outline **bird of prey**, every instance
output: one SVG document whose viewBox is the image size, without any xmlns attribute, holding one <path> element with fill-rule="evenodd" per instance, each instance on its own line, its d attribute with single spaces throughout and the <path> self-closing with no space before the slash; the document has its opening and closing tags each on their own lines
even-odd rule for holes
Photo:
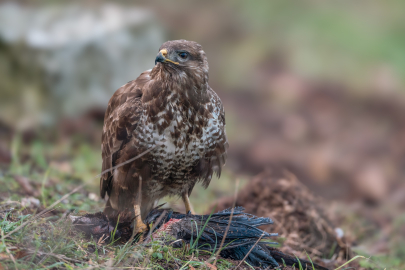
<svg viewBox="0 0 405 270">
<path fill-rule="evenodd" d="M 127 83 L 117 90 L 110 100 L 105 114 L 102 138 L 102 169 L 103 173 L 100 180 L 100 192 L 103 199 L 108 193 L 108 199 L 103 213 L 113 216 L 123 212 L 130 213 L 135 217 L 136 232 L 142 232 L 147 229 L 143 220 L 159 199 L 168 195 L 180 196 L 185 204 L 186 212 L 192 211 L 189 199 L 195 183 L 200 182 L 207 188 L 214 172 L 219 176 L 226 159 L 226 153 L 228 145 L 225 129 L 225 114 L 221 100 L 208 84 L 208 64 L 206 54 L 198 43 L 185 40 L 166 41 L 160 48 L 153 69 L 144 72 L 136 79 Z M 146 152 L 148 152 L 132 162 L 127 162 Z"/>
</svg>

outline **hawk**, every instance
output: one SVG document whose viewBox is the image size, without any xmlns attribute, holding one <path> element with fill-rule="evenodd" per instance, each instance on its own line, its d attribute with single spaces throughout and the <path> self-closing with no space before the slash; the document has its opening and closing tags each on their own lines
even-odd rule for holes
<svg viewBox="0 0 405 270">
<path fill-rule="evenodd" d="M 112 216 L 125 211 L 135 217 L 135 227 L 137 232 L 146 231 L 146 226 L 142 221 L 152 209 L 158 200 L 165 196 L 181 196 L 187 212 L 191 211 L 189 197 L 196 183 L 201 182 L 204 187 L 208 187 L 214 172 L 219 176 L 226 159 L 228 145 L 225 129 L 225 113 L 221 100 L 208 84 L 208 64 L 206 54 L 198 43 L 185 40 L 166 41 L 160 48 L 153 69 L 145 71 L 136 79 L 127 83 L 117 90 L 110 100 L 105 114 L 102 138 L 102 171 L 107 173 L 102 174 L 100 181 L 100 191 L 102 199 L 108 194 L 108 198 L 104 211 L 108 215 Z M 139 159 L 130 160 L 140 155 Z"/>
</svg>

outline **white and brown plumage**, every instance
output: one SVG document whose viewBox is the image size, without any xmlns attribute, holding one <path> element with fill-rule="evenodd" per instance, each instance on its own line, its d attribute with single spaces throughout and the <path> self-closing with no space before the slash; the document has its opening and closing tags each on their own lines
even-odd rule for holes
<svg viewBox="0 0 405 270">
<path fill-rule="evenodd" d="M 145 229 L 140 217 L 145 217 L 159 199 L 167 195 L 178 195 L 182 197 L 187 211 L 191 210 L 188 198 L 195 184 L 200 180 L 206 188 L 209 184 L 214 171 L 219 175 L 226 158 L 227 140 L 225 130 L 225 120 L 224 109 L 220 99 L 208 84 L 208 63 L 205 53 L 200 45 L 195 42 L 183 40 L 167 41 L 162 45 L 156 58 L 154 68 L 144 72 L 135 80 L 129 82 L 117 90 L 110 100 L 105 116 L 102 139 L 102 171 L 107 170 L 132 158 L 159 144 L 156 148 L 140 158 L 101 176 L 100 183 L 101 198 L 108 194 L 105 213 L 113 215 L 126 210 L 136 215 L 136 224 L 140 231 Z M 141 200 L 137 200 L 139 185 L 141 181 Z"/>
</svg>

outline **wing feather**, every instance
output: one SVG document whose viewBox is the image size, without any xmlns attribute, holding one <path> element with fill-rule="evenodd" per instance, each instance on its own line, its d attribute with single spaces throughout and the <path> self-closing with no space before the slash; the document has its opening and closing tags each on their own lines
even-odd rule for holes
<svg viewBox="0 0 405 270">
<path fill-rule="evenodd" d="M 199 175 L 201 180 L 204 187 L 208 187 L 212 178 L 212 174 L 215 173 L 219 178 L 221 174 L 222 167 L 225 163 L 227 158 L 227 150 L 229 146 L 226 134 L 225 125 L 225 113 L 223 105 L 220 99 L 216 93 L 209 87 L 208 92 L 212 97 L 213 114 L 214 113 L 219 115 L 220 134 L 217 140 L 216 138 L 215 144 L 209 150 L 208 148 L 204 158 L 200 160 L 195 169 Z"/>
<path fill-rule="evenodd" d="M 114 166 L 116 161 L 119 157 L 119 152 L 131 138 L 133 132 L 136 128 L 142 113 L 142 104 L 143 86 L 148 82 L 150 77 L 149 75 L 150 71 L 145 71 L 137 79 L 129 82 L 118 89 L 110 99 L 105 115 L 103 128 L 101 149 L 102 151 L 102 171 L 108 170 Z M 111 191 L 112 179 L 112 172 L 107 172 L 100 177 L 100 194 L 102 198 Z"/>
</svg>

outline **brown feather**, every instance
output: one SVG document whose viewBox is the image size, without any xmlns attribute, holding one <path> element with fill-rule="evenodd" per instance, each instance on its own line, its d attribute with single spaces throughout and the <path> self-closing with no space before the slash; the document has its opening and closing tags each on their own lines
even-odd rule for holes
<svg viewBox="0 0 405 270">
<path fill-rule="evenodd" d="M 152 70 L 142 73 L 136 80 L 129 82 L 117 90 L 110 100 L 105 116 L 102 138 L 102 171 L 107 170 L 136 156 L 152 147 L 157 143 L 163 143 L 140 158 L 101 176 L 100 183 L 100 192 L 103 199 L 107 193 L 109 198 L 105 211 L 111 214 L 122 211 L 132 211 L 135 200 L 138 195 L 139 182 L 142 178 L 142 190 L 141 215 L 144 217 L 159 199 L 167 195 L 180 195 L 185 192 L 190 194 L 195 184 L 200 180 L 207 188 L 215 171 L 219 176 L 226 159 L 226 152 L 228 145 L 225 130 L 225 118 L 223 106 L 218 96 L 208 85 L 208 64 L 205 54 L 200 45 L 194 42 L 180 40 L 165 42 L 160 49 L 165 48 L 173 58 L 178 50 L 186 50 L 189 54 L 189 58 L 178 65 L 170 63 L 158 63 Z"/>
</svg>

